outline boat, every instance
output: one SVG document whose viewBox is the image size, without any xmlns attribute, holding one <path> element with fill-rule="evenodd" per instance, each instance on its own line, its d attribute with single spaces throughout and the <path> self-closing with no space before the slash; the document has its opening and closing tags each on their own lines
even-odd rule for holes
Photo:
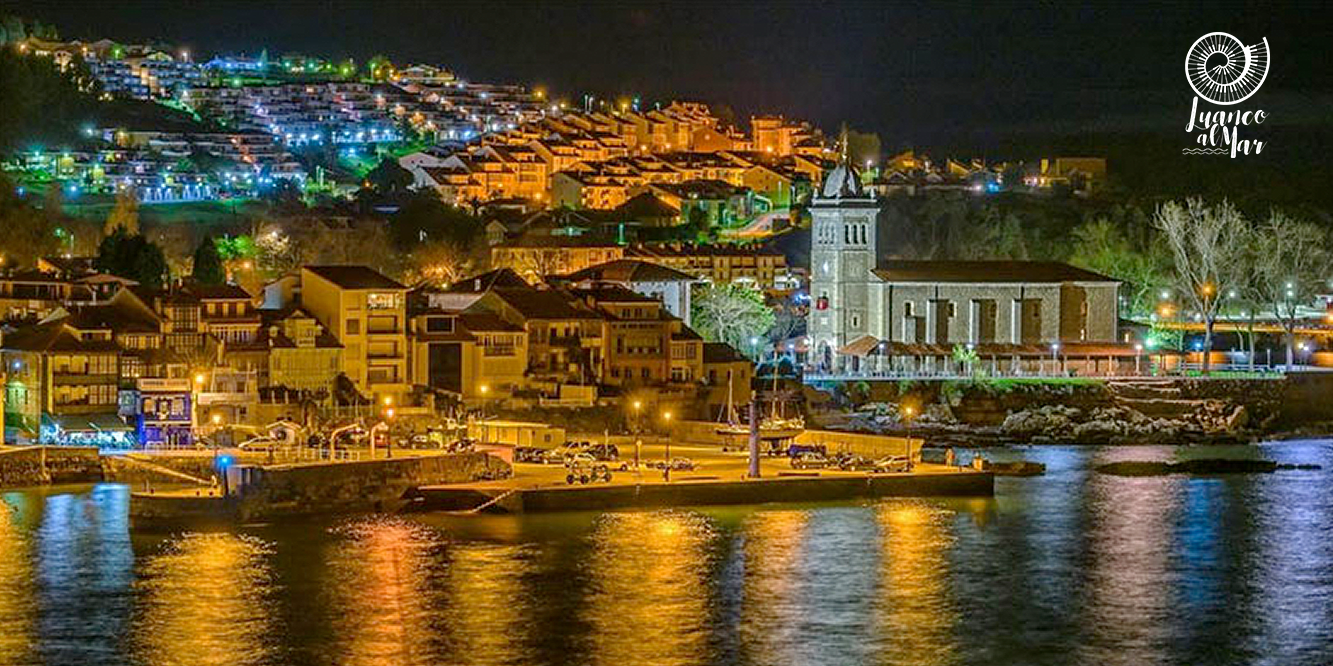
<svg viewBox="0 0 1333 666">
<path fill-rule="evenodd" d="M 762 417 L 758 426 L 760 440 L 776 441 L 795 438 L 805 430 L 804 420 L 801 416 L 787 417 L 778 411 L 780 401 L 776 399 L 777 375 L 774 374 L 774 396 L 772 412 Z M 729 381 L 727 403 L 719 417 L 719 425 L 716 430 L 717 434 L 730 437 L 735 436 L 749 437 L 750 425 L 739 421 L 734 403 L 733 388 Z"/>
</svg>

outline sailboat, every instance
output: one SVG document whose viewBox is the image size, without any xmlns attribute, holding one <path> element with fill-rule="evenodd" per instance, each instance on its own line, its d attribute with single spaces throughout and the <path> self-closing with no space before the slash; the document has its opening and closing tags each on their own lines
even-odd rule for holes
<svg viewBox="0 0 1333 666">
<path fill-rule="evenodd" d="M 782 440 L 794 438 L 806 429 L 803 418 L 798 416 L 788 418 L 778 410 L 781 401 L 777 399 L 777 375 L 775 371 L 771 413 L 762 417 L 759 424 L 759 436 L 761 440 Z M 748 436 L 750 432 L 749 423 L 740 423 L 734 401 L 732 382 L 728 381 L 728 396 L 727 403 L 719 415 L 719 426 L 716 430 L 717 434 L 728 436 Z"/>
</svg>

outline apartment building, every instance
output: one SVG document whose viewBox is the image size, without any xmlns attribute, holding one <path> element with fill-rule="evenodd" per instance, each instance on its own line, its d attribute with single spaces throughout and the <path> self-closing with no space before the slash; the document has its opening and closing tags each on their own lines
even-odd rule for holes
<svg viewBox="0 0 1333 666">
<path fill-rule="evenodd" d="M 341 370 L 361 392 L 373 395 L 377 400 L 386 396 L 401 398 L 411 388 L 407 362 L 407 287 L 366 266 L 304 266 L 301 271 L 301 305 L 342 345 Z"/>
</svg>

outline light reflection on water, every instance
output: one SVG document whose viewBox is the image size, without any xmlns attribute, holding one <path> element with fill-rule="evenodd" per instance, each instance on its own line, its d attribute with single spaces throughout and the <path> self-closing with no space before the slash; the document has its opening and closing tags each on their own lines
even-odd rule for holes
<svg viewBox="0 0 1333 666">
<path fill-rule="evenodd" d="M 274 632 L 270 597 L 275 593 L 267 561 L 269 549 L 254 537 L 226 533 L 186 534 L 167 543 L 160 552 L 146 558 L 133 585 L 141 593 L 133 627 L 134 651 L 147 663 L 162 665 L 246 665 L 270 663 L 283 648 L 270 640 Z"/>
<path fill-rule="evenodd" d="M 130 532 L 125 519 L 127 492 L 123 486 L 4 493 L 0 518 L 0 665 L 38 663 L 155 664 L 783 664 L 1188 664 L 1239 663 L 1324 664 L 1333 652 L 1333 449 L 1324 441 L 1239 450 L 1238 454 L 1325 465 L 1323 471 L 1212 478 L 1116 478 L 1089 471 L 1101 461 L 1181 456 L 1220 451 L 1161 447 L 1127 449 L 1030 448 L 986 454 L 1047 462 L 1049 475 L 1033 479 L 998 479 L 995 500 L 890 500 L 862 504 L 784 505 L 544 516 L 463 518 L 435 515 L 248 527 L 232 532 L 166 535 Z"/>
<path fill-rule="evenodd" d="M 598 521 L 592 535 L 593 550 L 586 562 L 590 583 L 583 611 L 591 632 L 588 648 L 590 653 L 577 661 L 612 666 L 623 664 L 695 664 L 706 661 L 707 626 L 709 618 L 707 577 L 713 530 L 706 518 L 692 513 L 665 511 L 606 514 Z"/>
</svg>

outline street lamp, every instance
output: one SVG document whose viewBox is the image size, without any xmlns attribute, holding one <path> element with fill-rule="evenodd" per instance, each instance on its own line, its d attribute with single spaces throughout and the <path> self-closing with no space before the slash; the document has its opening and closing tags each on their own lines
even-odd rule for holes
<svg viewBox="0 0 1333 666">
<path fill-rule="evenodd" d="M 672 414 L 669 410 L 663 412 L 662 417 L 667 429 L 667 433 L 664 456 L 665 460 L 664 473 L 664 481 L 670 482 L 671 460 L 670 450 L 671 438 L 669 430 Z"/>
<path fill-rule="evenodd" d="M 485 413 L 486 399 L 489 392 L 489 386 L 483 383 L 479 388 L 481 396 L 480 413 L 480 418 L 482 422 L 483 434 L 483 441 L 488 440 L 488 427 L 485 422 Z"/>
<path fill-rule="evenodd" d="M 906 405 L 903 410 L 904 416 L 904 422 L 906 429 L 906 439 L 905 443 L 907 464 L 907 470 L 910 471 L 912 467 L 911 444 L 911 423 L 912 419 L 915 414 L 915 409 L 910 405 Z"/>
<path fill-rule="evenodd" d="M 636 399 L 632 403 L 632 407 L 634 411 L 634 422 L 633 433 L 635 437 L 635 466 L 636 474 L 641 474 L 640 467 L 641 439 L 641 414 L 642 402 Z"/>
<path fill-rule="evenodd" d="M 1060 342 L 1053 342 L 1051 346 L 1052 353 L 1053 369 L 1052 375 L 1058 374 L 1059 368 L 1058 354 L 1060 347 Z"/>
<path fill-rule="evenodd" d="M 1141 356 L 1143 348 L 1143 344 L 1136 344 L 1135 347 L 1136 354 L 1135 359 L 1135 374 L 1137 375 L 1141 374 L 1141 370 L 1140 366 Z"/>
</svg>

